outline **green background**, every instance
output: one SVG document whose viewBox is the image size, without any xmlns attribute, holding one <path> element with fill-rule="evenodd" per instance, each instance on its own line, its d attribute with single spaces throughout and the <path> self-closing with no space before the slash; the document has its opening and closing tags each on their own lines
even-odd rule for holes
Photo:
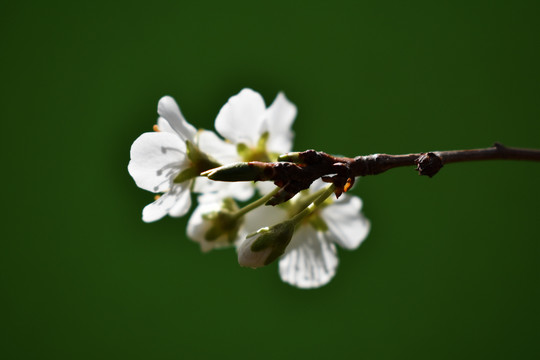
<svg viewBox="0 0 540 360">
<path fill-rule="evenodd" d="M 351 156 L 374 153 L 403 153 L 491 146 L 495 140 L 513 146 L 540 148 L 539 4 L 535 1 L 458 1 L 213 2 L 51 2 L 4 2 L 0 5 L 2 156 L 3 217 L 0 259 L 1 317 L 0 357 L 7 359 L 162 359 L 255 358 L 262 359 L 329 358 L 396 359 L 534 359 L 539 355 L 539 282 L 540 164 L 502 161 L 448 165 L 435 178 L 419 177 L 410 167 L 359 180 L 353 192 L 363 198 L 365 215 L 372 221 L 372 233 L 356 252 L 341 251 L 337 277 L 327 286 L 316 290 L 299 290 L 280 282 L 276 264 L 255 271 L 238 267 L 232 249 L 204 254 L 184 236 L 187 217 L 146 224 L 140 220 L 141 210 L 154 196 L 137 188 L 127 172 L 131 142 L 155 124 L 157 101 L 164 94 L 175 96 L 189 122 L 210 129 L 221 106 L 245 86 L 259 91 L 269 104 L 281 89 L 298 107 L 295 150 L 314 149 Z"/>
</svg>

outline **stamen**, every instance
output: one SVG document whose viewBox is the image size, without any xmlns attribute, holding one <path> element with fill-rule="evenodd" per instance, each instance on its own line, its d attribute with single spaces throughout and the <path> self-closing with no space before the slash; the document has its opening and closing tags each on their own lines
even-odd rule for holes
<svg viewBox="0 0 540 360">
<path fill-rule="evenodd" d="M 158 132 L 160 132 L 160 130 L 157 124 L 154 124 L 153 127 L 153 131 Z"/>
<path fill-rule="evenodd" d="M 167 151 L 174 151 L 178 152 L 182 154 L 186 154 L 184 152 L 179 149 L 171 147 L 169 147 L 161 146 L 161 151 L 164 155 L 165 153 L 166 155 Z"/>
<path fill-rule="evenodd" d="M 157 176 L 159 176 L 163 175 L 163 172 L 167 170 L 169 171 L 164 175 L 167 176 L 172 176 L 174 172 L 175 173 L 179 171 L 181 166 L 184 163 L 182 162 L 173 162 L 164 166 L 156 171 Z"/>
<path fill-rule="evenodd" d="M 171 174 L 175 174 L 174 168 L 168 171 L 168 172 L 165 176 L 165 177 L 160 183 L 155 186 L 154 187 L 154 192 L 158 192 L 162 184 L 163 185 L 164 183 L 168 183 L 170 184 L 174 178 Z M 162 175 L 162 171 L 158 169 L 157 173 L 158 177 Z M 165 190 L 160 190 L 164 192 L 166 192 L 170 190 L 163 191 Z"/>
<path fill-rule="evenodd" d="M 154 197 L 154 201 L 156 201 L 162 196 L 160 195 L 155 195 Z"/>
</svg>

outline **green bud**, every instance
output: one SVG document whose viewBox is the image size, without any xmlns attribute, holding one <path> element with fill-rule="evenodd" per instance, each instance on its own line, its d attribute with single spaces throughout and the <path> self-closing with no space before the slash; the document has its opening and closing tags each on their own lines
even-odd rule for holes
<svg viewBox="0 0 540 360">
<path fill-rule="evenodd" d="M 295 223 L 291 221 L 287 221 L 268 227 L 263 228 L 252 234 L 248 235 L 238 249 L 238 261 L 241 266 L 256 268 L 268 265 L 274 261 L 284 253 L 286 248 L 290 242 L 294 233 L 295 227 Z"/>
<path fill-rule="evenodd" d="M 238 181 L 256 181 L 265 179 L 263 175 L 266 168 L 265 163 L 255 162 L 248 163 L 242 162 L 238 162 L 215 168 L 200 174 L 212 180 L 233 182 Z"/>
</svg>

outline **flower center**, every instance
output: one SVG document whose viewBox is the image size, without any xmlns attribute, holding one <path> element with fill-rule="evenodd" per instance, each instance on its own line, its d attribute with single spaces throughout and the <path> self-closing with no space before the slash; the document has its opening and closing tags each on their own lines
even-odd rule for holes
<svg viewBox="0 0 540 360">
<path fill-rule="evenodd" d="M 190 162 L 190 166 L 181 171 L 174 179 L 174 183 L 181 183 L 199 176 L 200 173 L 210 169 L 215 168 L 221 166 L 217 161 L 207 154 L 201 151 L 196 144 L 193 144 L 190 140 L 186 141 L 187 156 Z"/>
<path fill-rule="evenodd" d="M 255 147 L 251 147 L 244 143 L 239 143 L 237 146 L 237 151 L 240 156 L 244 162 L 256 161 L 265 162 L 269 162 L 276 161 L 279 154 L 274 154 L 267 151 L 267 143 L 269 136 L 269 132 L 265 132 L 259 139 Z"/>
</svg>

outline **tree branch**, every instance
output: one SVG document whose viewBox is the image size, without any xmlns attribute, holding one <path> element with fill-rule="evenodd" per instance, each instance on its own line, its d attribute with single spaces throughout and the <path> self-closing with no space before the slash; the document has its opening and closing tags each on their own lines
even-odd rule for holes
<svg viewBox="0 0 540 360">
<path fill-rule="evenodd" d="M 232 181 L 272 181 L 281 188 L 267 204 L 274 205 L 287 201 L 300 191 L 309 188 L 312 182 L 319 178 L 336 186 L 336 197 L 352 188 L 355 177 L 380 174 L 392 168 L 415 165 L 419 175 L 433 176 L 446 164 L 458 162 L 490 160 L 517 160 L 540 161 L 540 150 L 508 147 L 496 142 L 493 147 L 479 149 L 444 151 L 399 155 L 376 154 L 352 158 L 344 157 L 337 157 L 313 150 L 282 155 L 277 163 L 251 162 L 234 164 L 211 170 L 205 173 L 211 180 Z"/>
</svg>

